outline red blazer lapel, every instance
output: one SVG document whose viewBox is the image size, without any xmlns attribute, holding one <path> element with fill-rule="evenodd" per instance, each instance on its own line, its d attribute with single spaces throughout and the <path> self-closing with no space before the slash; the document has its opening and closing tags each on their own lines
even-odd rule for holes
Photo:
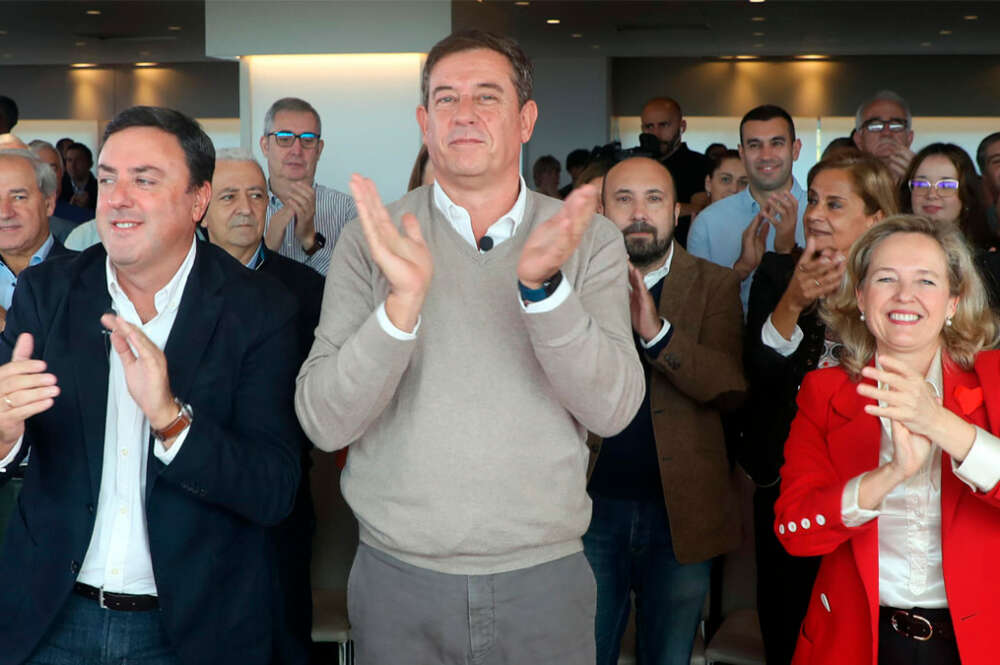
<svg viewBox="0 0 1000 665">
<path fill-rule="evenodd" d="M 943 356 L 943 404 L 945 408 L 986 431 L 990 431 L 988 411 L 991 405 L 987 403 L 985 393 L 991 393 L 993 408 L 998 408 L 996 391 L 985 391 L 976 372 L 980 369 L 977 363 L 976 371 L 965 371 L 948 358 Z M 951 526 L 966 485 L 953 473 L 951 457 L 946 453 L 942 453 L 941 488 L 942 534 L 952 533 Z"/>
<path fill-rule="evenodd" d="M 858 382 L 846 381 L 830 402 L 834 412 L 828 437 L 830 456 L 841 478 L 846 481 L 879 465 L 881 426 L 879 419 L 864 412 L 864 406 L 876 402 L 857 393 Z M 872 616 L 877 617 L 879 592 L 878 581 L 878 528 L 866 530 L 853 536 L 850 541 L 856 564 L 865 588 Z M 864 379 L 864 383 L 873 384 L 870 380 Z"/>
</svg>

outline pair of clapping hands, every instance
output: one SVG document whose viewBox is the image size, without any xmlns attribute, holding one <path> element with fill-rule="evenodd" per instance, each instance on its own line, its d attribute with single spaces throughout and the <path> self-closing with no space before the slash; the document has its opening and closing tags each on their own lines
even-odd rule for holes
<svg viewBox="0 0 1000 665">
<path fill-rule="evenodd" d="M 165 354 L 140 329 L 111 313 L 101 316 L 101 323 L 110 333 L 111 343 L 122 361 L 129 393 L 146 416 L 154 430 L 165 427 L 176 417 L 177 409 L 170 388 Z M 51 408 L 60 392 L 56 375 L 47 372 L 47 364 L 43 360 L 31 358 L 35 341 L 30 333 L 22 333 L 17 339 L 9 362 L 0 367 L 0 458 L 5 457 L 24 433 L 26 419 Z M 168 449 L 170 442 L 164 442 Z"/>
<path fill-rule="evenodd" d="M 433 260 L 429 249 L 422 235 L 417 218 L 409 212 L 402 217 L 402 230 L 397 228 L 380 198 L 373 180 L 354 174 L 350 183 L 364 234 L 374 261 L 389 283 L 390 290 L 385 302 L 385 311 L 390 321 L 400 330 L 410 333 L 415 327 L 433 275 Z M 595 212 L 598 193 L 595 187 L 587 185 L 572 191 L 556 214 L 533 229 L 524 246 L 517 268 L 517 279 L 528 288 L 537 289 L 557 272 L 576 249 Z"/>
<path fill-rule="evenodd" d="M 798 201 L 788 190 L 772 193 L 768 198 L 758 214 L 753 218 L 742 234 L 741 245 L 741 254 L 733 268 L 739 275 L 741 279 L 746 279 L 759 265 L 766 250 L 766 241 L 771 227 L 775 228 L 774 251 L 783 254 L 791 252 L 795 245 L 795 233 L 798 220 Z"/>
</svg>

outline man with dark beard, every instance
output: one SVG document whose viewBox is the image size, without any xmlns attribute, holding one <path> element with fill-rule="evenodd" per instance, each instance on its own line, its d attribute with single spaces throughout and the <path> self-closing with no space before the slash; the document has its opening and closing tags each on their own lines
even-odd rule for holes
<svg viewBox="0 0 1000 665">
<path fill-rule="evenodd" d="M 739 297 L 739 280 L 735 272 L 689 254 L 673 238 L 679 208 L 671 175 L 663 165 L 648 158 L 631 158 L 616 165 L 604 179 L 603 212 L 623 232 L 631 264 L 629 269 L 631 322 L 647 380 L 646 396 L 635 418 L 622 433 L 607 440 L 608 445 L 591 435 L 592 461 L 588 489 L 593 502 L 593 518 L 584 539 L 584 550 L 597 580 L 596 644 L 598 665 L 618 663 L 619 646 L 629 613 L 629 593 L 636 592 L 639 662 L 675 665 L 687 665 L 710 579 L 711 558 L 739 546 L 738 505 L 731 486 L 720 412 L 738 405 L 746 388 L 741 361 L 742 312 Z"/>
</svg>

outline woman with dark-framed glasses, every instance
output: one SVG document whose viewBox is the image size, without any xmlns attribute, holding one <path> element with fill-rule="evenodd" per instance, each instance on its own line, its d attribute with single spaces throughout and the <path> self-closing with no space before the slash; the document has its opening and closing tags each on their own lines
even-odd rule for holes
<svg viewBox="0 0 1000 665">
<path fill-rule="evenodd" d="M 914 158 L 901 184 L 901 210 L 928 217 L 936 221 L 956 223 L 973 249 L 974 260 L 988 293 L 993 309 L 1000 309 L 1000 245 L 1000 236 L 989 224 L 985 205 L 979 194 L 979 180 L 971 158 L 962 147 L 948 143 L 932 143 L 923 148 Z"/>
</svg>

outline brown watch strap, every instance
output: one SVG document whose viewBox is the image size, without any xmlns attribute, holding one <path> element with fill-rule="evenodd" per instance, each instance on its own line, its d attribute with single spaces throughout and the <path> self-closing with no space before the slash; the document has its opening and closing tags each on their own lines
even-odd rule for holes
<svg viewBox="0 0 1000 665">
<path fill-rule="evenodd" d="M 192 420 L 190 408 L 176 397 L 173 399 L 179 408 L 179 412 L 176 418 L 164 428 L 159 430 L 151 428 L 154 437 L 161 441 L 166 441 L 179 435 L 187 427 L 191 424 Z"/>
</svg>

